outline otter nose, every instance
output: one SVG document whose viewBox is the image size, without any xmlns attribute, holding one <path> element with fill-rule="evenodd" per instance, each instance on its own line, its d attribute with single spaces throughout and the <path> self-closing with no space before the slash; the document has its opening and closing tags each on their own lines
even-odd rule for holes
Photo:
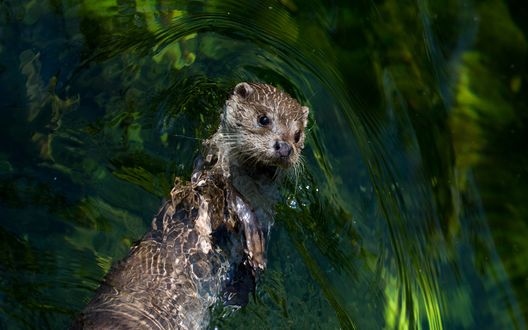
<svg viewBox="0 0 528 330">
<path fill-rule="evenodd" d="M 286 142 L 282 141 L 277 141 L 274 146 L 274 148 L 279 156 L 285 158 L 290 156 L 292 151 L 292 148 L 290 144 Z"/>
</svg>

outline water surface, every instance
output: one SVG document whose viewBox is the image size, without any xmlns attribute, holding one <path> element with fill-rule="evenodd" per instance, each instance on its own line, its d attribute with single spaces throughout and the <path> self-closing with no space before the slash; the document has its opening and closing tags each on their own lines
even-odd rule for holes
<svg viewBox="0 0 528 330">
<path fill-rule="evenodd" d="M 528 312 L 528 208 L 526 202 L 528 186 L 527 122 L 528 7 L 520 1 L 485 0 L 401 1 L 189 1 L 143 0 L 26 1 L 4 0 L 0 2 L 0 292 L 0 329 L 66 328 L 91 297 L 112 263 L 126 255 L 131 243 L 142 236 L 177 175 L 188 179 L 202 140 L 214 132 L 223 103 L 233 86 L 240 81 L 263 81 L 282 88 L 311 108 L 304 172 L 297 181 L 285 182 L 269 249 L 269 265 L 249 306 L 233 314 L 216 307 L 212 327 L 229 328 L 462 329 L 525 329 Z"/>
</svg>

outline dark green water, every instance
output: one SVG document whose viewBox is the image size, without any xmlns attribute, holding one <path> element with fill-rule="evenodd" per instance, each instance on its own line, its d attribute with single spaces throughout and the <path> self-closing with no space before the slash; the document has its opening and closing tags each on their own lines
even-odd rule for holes
<svg viewBox="0 0 528 330">
<path fill-rule="evenodd" d="M 220 329 L 253 328 L 330 329 L 526 329 L 528 303 L 528 6 L 521 1 L 480 0 L 259 1 L 78 0 L 0 0 L 0 329 L 65 328 L 89 300 L 111 263 L 125 256 L 131 243 L 142 236 L 176 176 L 188 177 L 201 140 L 215 131 L 220 109 L 231 88 L 239 81 L 263 81 L 283 88 L 312 109 L 304 173 L 298 182 L 285 185 L 269 249 L 269 266 L 249 306 L 229 316 L 216 309 L 214 325 Z"/>
</svg>

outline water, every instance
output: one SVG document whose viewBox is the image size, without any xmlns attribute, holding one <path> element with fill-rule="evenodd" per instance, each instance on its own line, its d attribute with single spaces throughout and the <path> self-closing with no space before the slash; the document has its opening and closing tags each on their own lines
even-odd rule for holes
<svg viewBox="0 0 528 330">
<path fill-rule="evenodd" d="M 141 0 L 27 1 L 3 0 L 0 9 L 0 328 L 65 328 L 89 300 L 111 263 L 125 256 L 131 243 L 143 235 L 176 176 L 188 177 L 201 140 L 215 131 L 220 109 L 231 88 L 239 81 L 263 81 L 280 87 L 312 108 L 304 173 L 297 182 L 286 182 L 270 244 L 269 265 L 249 306 L 232 314 L 217 307 L 212 327 L 231 328 L 486 329 L 525 329 L 528 312 L 528 210 L 525 201 L 528 192 L 527 113 L 528 6 L 519 1 L 301 1 L 191 1 Z"/>
</svg>

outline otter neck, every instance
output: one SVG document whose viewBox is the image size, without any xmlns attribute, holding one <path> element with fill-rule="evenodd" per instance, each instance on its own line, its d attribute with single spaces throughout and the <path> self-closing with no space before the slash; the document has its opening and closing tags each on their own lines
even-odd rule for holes
<svg viewBox="0 0 528 330">
<path fill-rule="evenodd" d="M 274 208 L 279 199 L 279 194 L 277 182 L 281 176 L 281 170 L 275 167 L 262 165 L 248 164 L 234 156 L 235 152 L 229 148 L 229 144 L 224 142 L 224 133 L 220 129 L 212 138 L 209 142 L 209 150 L 216 154 L 217 160 L 215 166 L 232 184 L 253 209 L 256 215 L 262 229 L 269 229 L 273 222 Z"/>
</svg>

